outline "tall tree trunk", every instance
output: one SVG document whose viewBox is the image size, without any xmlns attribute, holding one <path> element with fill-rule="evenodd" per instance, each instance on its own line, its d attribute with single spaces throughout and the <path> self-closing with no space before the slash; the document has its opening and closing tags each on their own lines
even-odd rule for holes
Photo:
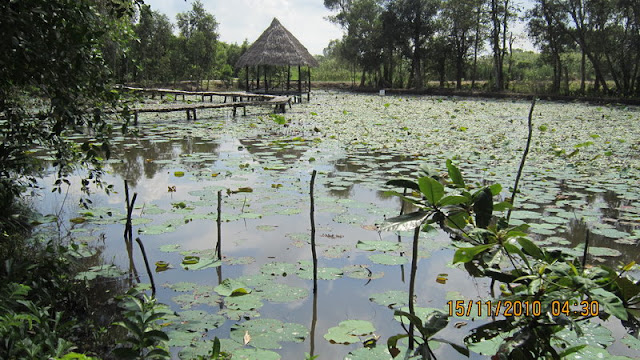
<svg viewBox="0 0 640 360">
<path fill-rule="evenodd" d="M 491 0 L 492 35 L 491 39 L 493 54 L 494 89 L 501 92 L 504 88 L 503 63 L 503 49 L 501 49 L 501 34 L 503 38 L 505 36 L 502 34 L 502 23 L 499 15 L 499 0 Z"/>
<path fill-rule="evenodd" d="M 475 89 L 475 85 L 477 74 L 477 61 L 479 45 L 480 31 L 480 22 L 481 18 L 480 16 L 481 12 L 479 7 L 476 12 L 476 24 L 474 44 L 473 66 L 472 69 L 472 81 L 471 86 L 472 90 Z"/>
<path fill-rule="evenodd" d="M 584 51 L 585 50 L 581 51 L 581 76 L 580 93 L 584 95 L 586 90 L 586 56 Z"/>
</svg>

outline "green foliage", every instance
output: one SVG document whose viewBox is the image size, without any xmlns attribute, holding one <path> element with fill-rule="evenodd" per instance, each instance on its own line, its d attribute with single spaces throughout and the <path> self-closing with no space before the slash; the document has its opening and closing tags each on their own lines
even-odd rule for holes
<svg viewBox="0 0 640 360">
<path fill-rule="evenodd" d="M 167 359 L 171 356 L 167 350 L 168 335 L 160 329 L 158 321 L 164 318 L 167 313 L 161 310 L 162 306 L 153 297 L 149 297 L 145 294 L 138 298 L 136 291 L 132 289 L 129 293 L 122 297 L 120 305 L 124 311 L 124 319 L 113 324 L 122 327 L 128 331 L 128 336 L 124 342 L 125 346 L 114 349 L 113 353 L 119 358 L 126 359 Z"/>
<path fill-rule="evenodd" d="M 415 328 L 419 334 L 414 336 L 418 343 L 415 353 L 421 355 L 423 359 L 428 359 L 435 358 L 429 346 L 430 341 L 442 342 L 451 345 L 457 351 L 463 355 L 469 357 L 469 349 L 446 340 L 434 338 L 433 336 L 446 327 L 448 323 L 448 316 L 443 312 L 436 310 L 431 311 L 425 316 L 424 321 L 420 317 L 401 310 L 396 310 L 394 315 L 407 319 Z M 387 342 L 387 348 L 392 357 L 395 357 L 402 352 L 397 346 L 398 341 L 409 336 L 408 334 L 399 334 L 389 338 Z"/>
<path fill-rule="evenodd" d="M 276 123 L 280 125 L 285 125 L 287 122 L 286 118 L 282 115 L 278 114 L 269 114 L 270 118 Z"/>
<path fill-rule="evenodd" d="M 37 359 L 62 356 L 72 348 L 74 344 L 60 337 L 68 329 L 71 323 L 65 323 L 61 312 L 53 312 L 51 306 L 41 306 L 26 298 L 32 289 L 28 286 L 15 283 L 8 283 L 0 292 L 0 338 L 4 341 L 0 342 L 0 358 L 7 359 Z"/>
<path fill-rule="evenodd" d="M 468 243 L 473 246 L 460 245 L 454 254 L 453 263 L 462 263 L 472 276 L 485 277 L 500 285 L 502 294 L 492 300 L 495 306 L 498 301 L 525 304 L 536 304 L 537 310 L 506 317 L 475 328 L 464 340 L 470 349 L 487 354 L 503 353 L 508 358 L 533 358 L 560 357 L 555 347 L 559 345 L 567 349 L 561 356 L 583 351 L 584 346 L 572 348 L 566 333 L 579 337 L 591 317 L 598 316 L 605 319 L 612 316 L 624 321 L 636 321 L 631 310 L 640 292 L 640 284 L 624 274 L 634 267 L 631 263 L 617 271 L 604 265 L 588 266 L 569 251 L 547 251 L 527 237 L 528 224 L 510 226 L 506 217 L 497 218 L 492 210 L 503 210 L 511 206 L 507 203 L 494 203 L 493 198 L 501 192 L 501 186 L 494 185 L 482 188 L 471 194 L 456 166 L 449 160 L 447 166 L 451 182 L 439 181 L 429 176 L 419 178 L 417 183 L 407 180 L 392 180 L 387 184 L 418 190 L 417 196 L 404 196 L 397 192 L 391 192 L 418 207 L 418 211 L 386 220 L 381 229 L 408 230 L 427 224 L 436 224 L 456 240 Z M 409 320 L 418 330 L 423 344 L 446 324 L 446 316 L 441 314 L 442 320 L 427 319 L 426 323 L 415 315 L 396 312 Z M 388 345 L 391 355 L 399 353 L 396 342 L 408 334 L 402 334 L 389 339 Z M 599 310 L 585 309 L 592 302 L 599 304 Z M 465 348 L 454 345 L 456 350 L 469 352 Z M 602 338 L 598 343 L 606 347 L 606 339 Z M 448 198 L 457 200 L 444 201 Z"/>
<path fill-rule="evenodd" d="M 221 351 L 221 347 L 220 340 L 216 336 L 212 342 L 212 348 L 206 356 L 199 355 L 196 360 L 228 360 L 232 358 L 231 354 Z"/>
<path fill-rule="evenodd" d="M 86 191 L 89 185 L 101 185 L 101 159 L 109 157 L 109 137 L 112 130 L 105 120 L 108 108 L 116 106 L 119 96 L 111 87 L 111 75 L 101 52 L 118 41 L 129 18 L 133 15 L 133 1 L 107 1 L 100 5 L 92 1 L 26 0 L 0 3 L 0 26 L 7 40 L 0 45 L 0 102 L 0 136 L 3 140 L 0 150 L 0 183 L 8 195 L 1 198 L 0 208 L 8 208 L 25 186 L 33 186 L 36 181 L 33 173 L 41 166 L 34 154 L 34 147 L 53 153 L 53 165 L 57 168 L 59 180 L 55 183 L 57 190 L 69 183 L 66 178 L 77 164 L 82 164 L 90 169 L 89 175 L 81 183 Z M 86 126 L 93 130 L 97 140 L 78 146 L 64 139 L 65 132 L 79 132 Z"/>
</svg>

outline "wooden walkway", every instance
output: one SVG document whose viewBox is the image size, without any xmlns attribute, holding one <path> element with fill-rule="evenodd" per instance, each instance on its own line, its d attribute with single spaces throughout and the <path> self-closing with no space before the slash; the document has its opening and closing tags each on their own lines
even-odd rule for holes
<svg viewBox="0 0 640 360">
<path fill-rule="evenodd" d="M 158 95 L 161 99 L 166 95 L 173 95 L 177 97 L 181 95 L 184 101 L 186 95 L 200 97 L 203 102 L 207 96 L 211 102 L 214 96 L 219 96 L 224 98 L 223 102 L 227 102 L 227 98 L 231 97 L 233 101 L 241 101 L 246 100 L 250 101 L 255 100 L 271 100 L 279 96 L 275 95 L 269 94 L 259 94 L 242 91 L 233 91 L 229 92 L 215 91 L 189 91 L 172 89 L 152 88 L 141 88 L 124 86 L 120 86 L 119 88 L 133 92 L 138 92 L 150 94 L 153 99 Z"/>
<path fill-rule="evenodd" d="M 162 98 L 165 95 L 173 95 L 177 96 L 182 95 L 184 100 L 186 95 L 193 96 L 200 96 L 203 102 L 192 104 L 169 104 L 165 105 L 159 104 L 155 106 L 133 108 L 128 111 L 134 116 L 134 124 L 138 123 L 138 113 L 186 111 L 187 120 L 193 119 L 197 119 L 197 109 L 233 108 L 233 116 L 236 116 L 238 107 L 243 109 L 243 115 L 246 115 L 246 107 L 251 106 L 274 106 L 274 111 L 284 113 L 288 104 L 291 109 L 292 96 L 280 96 L 265 94 L 257 94 L 245 92 L 239 92 L 189 91 L 170 89 L 161 89 L 139 88 L 122 86 L 119 88 L 135 92 L 139 92 L 151 94 L 152 98 L 158 95 Z M 225 97 L 222 103 L 214 103 L 212 99 L 215 96 Z M 210 99 L 211 103 L 205 103 L 204 100 L 207 95 Z M 232 102 L 227 102 L 228 97 L 232 99 Z"/>
</svg>

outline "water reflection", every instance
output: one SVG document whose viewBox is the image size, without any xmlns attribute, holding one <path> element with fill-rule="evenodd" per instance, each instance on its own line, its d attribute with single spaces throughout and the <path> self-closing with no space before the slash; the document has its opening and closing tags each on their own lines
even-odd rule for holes
<svg viewBox="0 0 640 360">
<path fill-rule="evenodd" d="M 325 202 L 318 207 L 317 222 L 323 233 L 340 236 L 321 238 L 318 250 L 323 251 L 333 245 L 348 246 L 350 250 L 339 258 L 323 260 L 323 264 L 340 268 L 347 265 L 368 264 L 372 272 L 384 272 L 384 278 L 373 280 L 354 280 L 345 277 L 330 281 L 322 280 L 313 287 L 311 299 L 287 304 L 266 304 L 260 313 L 263 318 L 276 318 L 291 322 L 310 324 L 309 351 L 327 358 L 339 358 L 362 345 L 331 345 L 320 336 L 344 319 L 372 320 L 383 339 L 403 331 L 393 319 L 393 311 L 372 303 L 369 298 L 372 293 L 407 289 L 404 265 L 400 265 L 400 277 L 393 266 L 372 264 L 366 252 L 354 250 L 358 240 L 381 240 L 379 233 L 360 227 L 398 214 L 403 202 L 378 190 L 386 180 L 399 177 L 414 177 L 419 162 L 415 157 L 390 154 L 372 154 L 355 151 L 327 162 L 319 156 L 312 165 L 307 160 L 316 145 L 311 141 L 285 140 L 276 141 L 266 136 L 244 139 L 223 138 L 215 140 L 193 136 L 177 137 L 169 131 L 148 134 L 148 138 L 127 138 L 118 143 L 119 152 L 114 156 L 122 162 L 111 164 L 115 184 L 127 179 L 139 192 L 140 202 L 164 207 L 167 213 L 154 219 L 154 225 L 168 219 L 181 221 L 178 231 L 157 235 L 146 235 L 144 239 L 151 259 L 161 259 L 179 265 L 182 254 L 161 252 L 159 246 L 175 244 L 181 245 L 183 250 L 210 249 L 216 229 L 214 217 L 187 221 L 182 219 L 215 212 L 214 206 L 188 192 L 211 186 L 236 189 L 240 186 L 251 186 L 255 192 L 242 194 L 247 200 L 248 208 L 239 196 L 227 198 L 229 222 L 225 222 L 225 257 L 252 256 L 256 264 L 230 266 L 216 267 L 216 275 L 210 270 L 186 272 L 179 268 L 156 274 L 159 283 L 192 282 L 199 284 L 220 284 L 225 278 L 258 273 L 261 265 L 273 261 L 295 262 L 311 258 L 306 239 L 302 240 L 303 247 L 299 248 L 286 235 L 294 232 L 308 234 L 310 230 L 306 210 L 286 212 L 281 210 L 307 209 L 306 178 L 290 168 L 303 161 L 310 166 L 328 169 L 318 182 L 318 198 L 325 197 Z M 433 250 L 437 257 L 424 259 L 412 278 L 418 306 L 445 307 L 447 292 L 484 298 L 488 294 L 462 271 L 445 268 L 452 258 L 451 252 Z M 583 200 L 589 208 L 600 212 L 599 219 L 607 218 L 616 219 L 621 215 L 617 209 L 630 204 L 621 200 L 611 191 L 597 194 L 556 181 L 554 189 L 547 191 L 548 204 L 555 206 L 557 193 L 576 192 L 568 200 Z M 181 168 L 198 169 L 214 164 L 221 169 L 233 169 L 234 176 L 205 179 L 200 184 L 186 177 L 179 179 L 167 174 L 167 167 L 179 164 Z M 593 246 L 604 246 L 620 250 L 623 257 L 607 258 L 612 264 L 634 260 L 635 246 L 618 244 L 605 237 L 591 233 L 590 238 Z M 584 243 L 587 230 L 593 225 L 573 219 L 566 222 L 566 230 L 563 234 L 572 246 Z M 110 244 L 106 252 L 115 256 L 122 256 L 122 225 L 116 224 L 105 230 Z M 158 297 L 178 312 L 180 307 L 172 301 L 175 292 L 159 288 Z M 364 221 L 342 222 L 335 221 L 335 208 L 340 214 L 361 215 Z M 191 212 L 171 207 L 171 202 L 202 202 Z M 533 222 L 543 223 L 545 216 L 552 216 L 543 206 L 533 208 L 534 201 L 522 201 L 543 217 Z M 302 348 L 286 344 L 281 354 L 299 358 Z M 434 283 L 433 276 L 443 270 L 449 272 L 449 283 L 445 285 Z M 287 283 L 308 288 L 311 284 L 292 275 L 283 280 Z M 237 169 L 240 162 L 255 162 L 261 165 L 252 170 Z M 615 228 L 631 233 L 635 226 L 615 221 Z M 230 320 L 216 332 L 217 336 L 227 338 Z M 122 208 L 122 199 L 108 198 L 105 203 Z M 402 242 L 402 237 L 394 234 L 383 234 L 385 240 Z M 177 193 L 167 194 L 167 187 L 179 181 Z M 274 181 L 285 185 L 280 189 L 270 188 Z M 562 205 L 568 212 L 574 205 L 568 203 Z M 217 311 L 214 307 L 202 306 L 208 311 Z M 138 276 L 134 266 L 129 273 Z M 444 246 L 449 243 L 443 240 L 439 243 Z M 392 209 L 387 212 L 371 210 Z"/>
<path fill-rule="evenodd" d="M 202 162 L 195 161 L 187 163 L 190 169 L 199 169 L 205 167 L 215 159 L 219 154 L 219 143 L 215 141 L 205 140 L 199 137 L 186 137 L 180 141 L 162 141 L 134 138 L 128 138 L 117 145 L 118 150 L 114 157 L 121 162 L 111 162 L 111 168 L 113 172 L 121 178 L 126 179 L 131 183 L 132 187 L 136 187 L 144 175 L 146 180 L 152 179 L 166 166 L 163 162 L 179 159 L 181 156 L 190 155 L 206 155 Z"/>
</svg>

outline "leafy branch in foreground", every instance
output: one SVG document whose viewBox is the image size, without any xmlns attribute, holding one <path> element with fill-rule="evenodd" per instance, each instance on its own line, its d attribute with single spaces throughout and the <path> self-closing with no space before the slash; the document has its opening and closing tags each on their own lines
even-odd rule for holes
<svg viewBox="0 0 640 360">
<path fill-rule="evenodd" d="M 125 311 L 123 320 L 113 324 L 122 327 L 128 331 L 128 336 L 125 340 L 125 346 L 114 349 L 113 353 L 120 358 L 125 359 L 166 359 L 170 358 L 166 342 L 170 341 L 167 334 L 160 330 L 157 321 L 163 319 L 167 313 L 161 310 L 162 306 L 154 297 L 148 297 L 145 293 L 139 298 L 134 289 L 122 298 L 121 306 Z"/>
<path fill-rule="evenodd" d="M 400 197 L 417 207 L 417 211 L 385 220 L 380 230 L 404 231 L 416 228 L 426 231 L 436 226 L 450 234 L 458 248 L 454 253 L 453 264 L 462 263 L 471 276 L 489 278 L 493 283 L 500 283 L 501 293 L 496 296 L 492 293 L 494 307 L 497 301 L 525 304 L 535 304 L 536 311 L 529 311 L 493 321 L 474 329 L 464 340 L 472 351 L 479 344 L 493 344 L 491 354 L 503 354 L 508 357 L 537 358 L 543 357 L 560 358 L 582 350 L 585 344 L 572 344 L 565 340 L 567 332 L 575 333 L 576 338 L 593 327 L 586 326 L 589 319 L 597 316 L 606 319 L 612 315 L 621 320 L 628 321 L 633 317 L 633 306 L 640 298 L 640 286 L 625 274 L 634 267 L 633 263 L 616 270 L 603 265 L 591 266 L 584 263 L 570 251 L 543 249 L 527 236 L 528 224 L 512 226 L 505 217 L 499 217 L 493 214 L 511 208 L 510 202 L 495 202 L 494 198 L 501 192 L 501 185 L 485 186 L 472 192 L 462 177 L 460 170 L 448 159 L 447 166 L 449 181 L 431 176 L 419 177 L 417 182 L 405 179 L 388 181 L 389 185 L 411 189 L 412 193 L 406 196 L 394 191 L 389 193 Z M 418 329 L 422 338 L 422 320 L 411 314 L 403 314 Z M 596 308 L 585 311 L 573 311 L 581 304 L 597 304 Z M 398 339 L 408 334 L 389 339 L 389 350 L 393 349 Z"/>
</svg>

